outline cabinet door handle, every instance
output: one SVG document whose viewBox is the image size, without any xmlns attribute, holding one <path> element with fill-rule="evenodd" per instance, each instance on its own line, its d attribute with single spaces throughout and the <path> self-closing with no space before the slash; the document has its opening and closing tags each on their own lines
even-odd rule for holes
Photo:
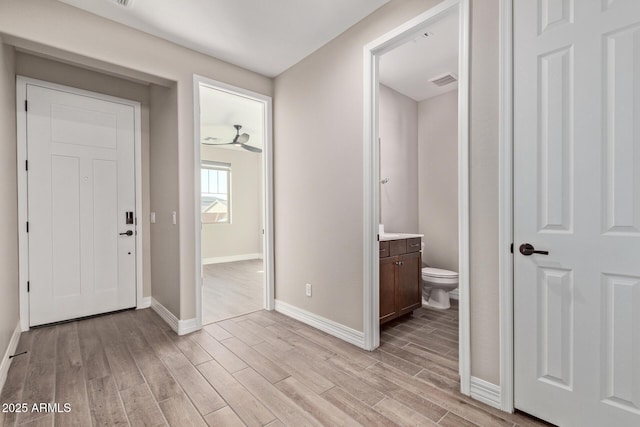
<svg viewBox="0 0 640 427">
<path fill-rule="evenodd" d="M 404 264 L 404 262 L 402 261 L 398 261 L 394 263 L 399 266 L 405 265 Z"/>
<path fill-rule="evenodd" d="M 418 247 L 421 245 L 419 244 L 411 244 L 410 247 Z"/>
</svg>

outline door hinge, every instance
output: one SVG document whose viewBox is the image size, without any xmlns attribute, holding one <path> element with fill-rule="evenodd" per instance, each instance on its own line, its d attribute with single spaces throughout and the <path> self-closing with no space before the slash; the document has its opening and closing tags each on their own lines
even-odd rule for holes
<svg viewBox="0 0 640 427">
<path fill-rule="evenodd" d="M 513 255 L 514 251 L 514 245 L 515 244 L 511 243 L 510 247 L 510 251 Z"/>
<path fill-rule="evenodd" d="M 28 234 L 29 230 L 29 223 L 27 220 L 26 225 L 26 231 Z"/>
<path fill-rule="evenodd" d="M 28 170 L 28 160 L 25 160 L 25 170 L 29 171 Z"/>
<path fill-rule="evenodd" d="M 380 241 L 380 236 L 381 235 L 377 234 L 377 241 Z"/>
<path fill-rule="evenodd" d="M 27 281 L 27 291 L 29 294 L 30 290 L 30 281 Z"/>
<path fill-rule="evenodd" d="M 28 100 L 25 99 L 25 103 L 24 105 L 25 111 L 28 111 Z"/>
</svg>

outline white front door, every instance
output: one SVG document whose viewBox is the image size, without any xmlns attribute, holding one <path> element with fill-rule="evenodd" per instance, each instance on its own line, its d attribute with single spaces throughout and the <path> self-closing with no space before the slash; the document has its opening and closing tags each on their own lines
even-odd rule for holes
<svg viewBox="0 0 640 427">
<path fill-rule="evenodd" d="M 63 91 L 28 83 L 26 88 L 28 104 L 27 117 L 29 283 L 29 314 L 31 326 L 44 324 L 112 311 L 136 306 L 135 205 L 134 118 L 134 108 L 129 105 Z"/>
<path fill-rule="evenodd" d="M 640 0 L 518 0 L 514 2 L 514 230 L 515 306 L 515 407 L 560 426 L 640 426 Z M 526 243 L 549 254 L 522 255 L 519 247 Z"/>
</svg>

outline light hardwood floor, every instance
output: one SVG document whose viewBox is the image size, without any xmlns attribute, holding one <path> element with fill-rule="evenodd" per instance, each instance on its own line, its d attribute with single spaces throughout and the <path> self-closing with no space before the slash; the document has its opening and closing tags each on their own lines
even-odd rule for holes
<svg viewBox="0 0 640 427">
<path fill-rule="evenodd" d="M 216 264 L 204 265 L 204 270 L 202 300 L 202 315 L 203 325 L 263 309 L 263 292 L 264 284 L 263 259 L 251 260 Z"/>
<path fill-rule="evenodd" d="M 366 352 L 278 313 L 261 311 L 209 325 L 202 331 L 178 338 L 154 312 L 148 309 L 114 314 L 87 320 L 33 330 L 21 336 L 18 351 L 29 351 L 13 361 L 5 388 L 0 395 L 0 402 L 46 402 L 71 403 L 70 413 L 0 413 L 0 426 L 152 426 L 161 425 L 184 426 L 397 426 L 531 426 L 542 425 L 528 417 L 503 413 L 460 394 L 457 370 L 457 314 L 455 309 L 441 312 L 421 308 L 411 316 L 382 327 L 381 347 L 373 352 Z"/>
</svg>

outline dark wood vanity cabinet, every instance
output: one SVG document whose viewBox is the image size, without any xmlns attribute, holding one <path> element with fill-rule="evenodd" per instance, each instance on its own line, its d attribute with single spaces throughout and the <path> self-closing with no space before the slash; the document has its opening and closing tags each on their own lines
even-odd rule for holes
<svg viewBox="0 0 640 427">
<path fill-rule="evenodd" d="M 379 242 L 380 248 L 379 292 L 380 298 L 380 324 L 411 312 L 422 305 L 421 266 L 421 238 L 411 238 Z"/>
</svg>

